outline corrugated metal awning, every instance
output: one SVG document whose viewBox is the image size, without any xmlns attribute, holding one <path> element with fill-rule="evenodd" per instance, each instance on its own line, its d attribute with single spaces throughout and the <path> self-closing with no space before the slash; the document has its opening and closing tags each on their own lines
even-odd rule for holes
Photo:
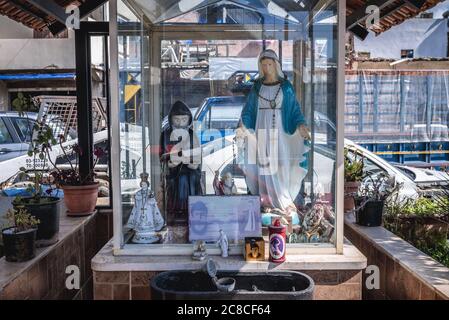
<svg viewBox="0 0 449 320">
<path fill-rule="evenodd" d="M 347 0 L 347 9 L 346 13 L 347 17 L 346 26 L 348 30 L 363 40 L 367 35 L 369 31 L 379 34 L 387 30 L 396 25 L 400 24 L 406 20 L 415 17 L 419 14 L 435 6 L 445 0 L 361 0 Z M 368 7 L 373 5 L 379 7 L 379 21 L 371 21 L 371 11 L 367 10 Z M 367 25 L 367 19 L 369 23 Z"/>
<path fill-rule="evenodd" d="M 23 24 L 28 27 L 38 31 L 50 30 L 54 35 L 66 29 L 66 20 L 72 13 L 66 13 L 66 8 L 73 4 L 79 8 L 81 18 L 86 16 L 103 4 L 108 0 L 0 0 L 0 15 L 6 16 L 15 21 Z"/>
</svg>

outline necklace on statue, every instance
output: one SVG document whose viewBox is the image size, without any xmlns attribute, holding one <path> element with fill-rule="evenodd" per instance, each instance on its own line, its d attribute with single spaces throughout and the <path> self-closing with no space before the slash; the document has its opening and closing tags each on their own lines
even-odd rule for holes
<svg viewBox="0 0 449 320">
<path fill-rule="evenodd" d="M 277 100 L 279 94 L 281 89 L 281 88 L 280 84 L 279 87 L 273 99 L 268 99 L 262 96 L 259 91 L 259 93 L 258 96 L 263 100 L 269 103 L 269 105 L 273 112 L 272 117 L 272 128 L 275 129 L 276 127 L 276 115 L 275 111 L 277 104 L 276 100 Z"/>
<path fill-rule="evenodd" d="M 258 94 L 261 99 L 269 103 L 271 109 L 275 109 L 277 104 L 276 101 L 277 98 L 280 92 L 281 88 L 281 86 L 280 85 L 276 93 L 274 98 L 273 99 L 269 99 L 262 96 L 260 93 Z"/>
</svg>

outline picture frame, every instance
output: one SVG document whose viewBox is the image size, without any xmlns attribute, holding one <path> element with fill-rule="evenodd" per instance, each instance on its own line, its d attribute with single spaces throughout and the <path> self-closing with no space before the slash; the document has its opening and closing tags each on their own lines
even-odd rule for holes
<svg viewBox="0 0 449 320">
<path fill-rule="evenodd" d="M 230 241 L 238 241 L 243 240 L 247 237 L 260 237 L 262 234 L 262 225 L 260 209 L 260 200 L 259 196 L 242 195 L 222 196 L 209 195 L 205 196 L 189 196 L 189 242 L 200 240 L 208 242 L 217 241 L 222 229 Z"/>
</svg>

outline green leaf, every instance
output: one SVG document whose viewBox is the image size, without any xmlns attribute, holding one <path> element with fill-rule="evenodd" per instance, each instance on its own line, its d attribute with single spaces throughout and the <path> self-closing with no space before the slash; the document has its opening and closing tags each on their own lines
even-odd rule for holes
<svg viewBox="0 0 449 320">
<path fill-rule="evenodd" d="M 18 99 L 14 99 L 12 103 L 13 107 L 17 110 L 20 110 L 22 106 L 21 101 Z"/>
</svg>

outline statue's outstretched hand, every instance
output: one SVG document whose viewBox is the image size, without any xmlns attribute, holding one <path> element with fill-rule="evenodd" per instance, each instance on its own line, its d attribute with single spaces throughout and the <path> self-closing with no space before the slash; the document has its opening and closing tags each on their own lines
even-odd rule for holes
<svg viewBox="0 0 449 320">
<path fill-rule="evenodd" d="M 311 138 L 309 130 L 305 125 L 300 125 L 299 127 L 299 131 L 300 135 L 305 139 L 303 140 L 311 140 Z"/>
<path fill-rule="evenodd" d="M 235 138 L 238 140 L 243 139 L 246 135 L 246 129 L 242 126 L 238 127 L 235 131 Z"/>
</svg>

